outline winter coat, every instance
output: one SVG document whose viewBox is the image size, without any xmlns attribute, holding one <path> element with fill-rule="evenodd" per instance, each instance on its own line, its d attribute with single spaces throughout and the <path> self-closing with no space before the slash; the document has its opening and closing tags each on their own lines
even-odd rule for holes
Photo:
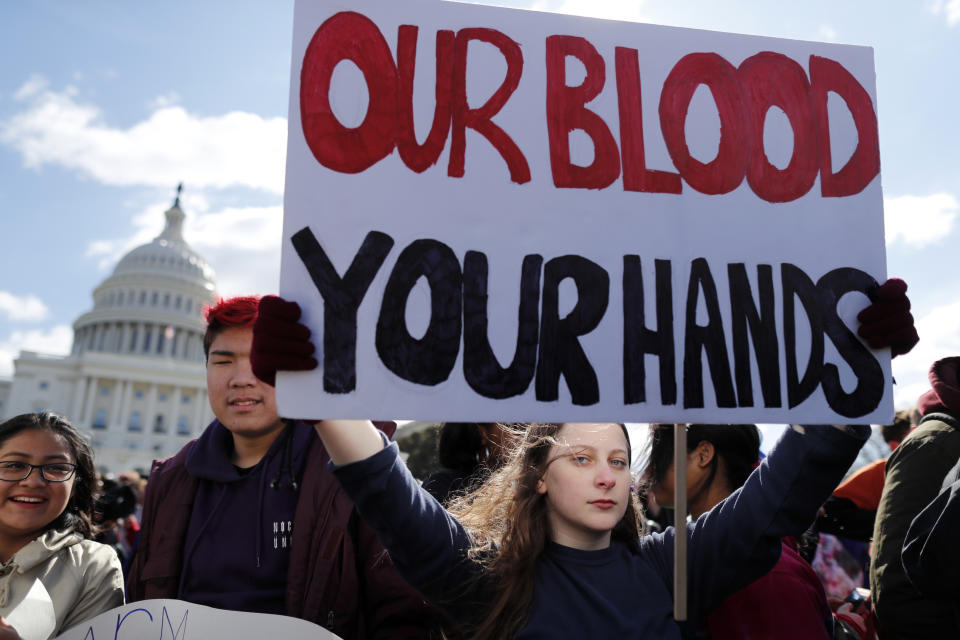
<svg viewBox="0 0 960 640">
<path fill-rule="evenodd" d="M 52 637 L 108 610 L 124 604 L 123 576 L 119 559 L 113 548 L 84 538 L 70 530 L 50 530 L 32 541 L 15 553 L 9 561 L 0 566 L 0 615 L 7 616 L 24 598 L 37 579 L 41 582 L 51 598 L 56 616 L 56 626 Z"/>
<path fill-rule="evenodd" d="M 330 457 L 314 433 L 309 444 L 296 509 L 286 585 L 286 613 L 321 625 L 343 638 L 428 638 L 433 612 L 396 572 L 374 533 L 360 521 L 352 504 L 326 468 Z M 154 462 L 145 494 L 140 542 L 127 581 L 128 600 L 133 601 L 160 598 L 178 598 L 182 575 L 186 537 L 200 480 L 187 471 L 186 462 L 198 441 L 192 441 L 172 458 Z M 215 421 L 207 429 L 219 424 Z"/>
<path fill-rule="evenodd" d="M 946 603 L 925 597 L 908 579 L 902 560 L 902 550 L 910 523 L 940 492 L 944 477 L 960 458 L 960 431 L 950 424 L 960 413 L 960 386 L 957 381 L 960 373 L 960 356 L 937 361 L 931 368 L 930 379 L 933 389 L 921 397 L 920 408 L 925 417 L 919 426 L 909 434 L 888 459 L 885 483 L 875 522 L 870 580 L 876 618 L 884 638 L 921 639 L 954 637 L 956 628 L 951 607 Z M 947 414 L 946 419 L 936 419 L 943 414 Z"/>
</svg>

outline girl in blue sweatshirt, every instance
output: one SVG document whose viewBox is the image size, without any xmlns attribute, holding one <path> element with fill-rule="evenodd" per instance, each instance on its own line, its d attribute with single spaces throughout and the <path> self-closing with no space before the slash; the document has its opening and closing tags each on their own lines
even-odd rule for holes
<svg viewBox="0 0 960 640">
<path fill-rule="evenodd" d="M 622 638 L 677 638 L 693 636 L 707 613 L 723 599 L 768 572 L 779 559 L 782 536 L 800 534 L 815 517 L 818 507 L 834 488 L 869 434 L 869 427 L 796 427 L 787 430 L 777 446 L 739 490 L 682 530 L 688 537 L 689 622 L 677 624 L 672 617 L 673 549 L 674 527 L 660 534 L 643 535 L 629 473 L 630 445 L 624 425 L 609 423 L 532 424 L 509 462 L 449 513 L 420 487 L 397 456 L 397 449 L 368 422 L 321 421 L 315 427 L 332 457 L 334 473 L 366 522 L 378 533 L 400 573 L 427 598 L 445 609 L 471 638 L 617 637 Z"/>
<path fill-rule="evenodd" d="M 768 572 L 779 560 L 782 536 L 802 534 L 839 481 L 870 433 L 869 426 L 787 428 L 778 444 L 738 490 L 680 531 L 688 537 L 689 622 L 678 623 L 672 618 L 673 548 L 675 529 L 644 536 L 629 476 L 630 445 L 623 425 L 611 423 L 575 423 L 531 425 L 508 463 L 450 513 L 416 482 L 398 456 L 398 450 L 368 421 L 319 421 L 315 426 L 330 455 L 334 473 L 367 524 L 375 530 L 398 570 L 424 596 L 445 609 L 470 637 L 493 640 L 571 637 L 666 638 L 694 637 L 705 615 L 726 597 Z M 297 304 L 270 296 L 261 300 L 251 356 L 254 374 L 265 380 L 279 369 L 308 370 L 316 367 L 309 330 L 300 323 Z M 891 311 L 877 302 L 866 310 L 884 321 L 869 341 L 875 348 L 900 342 L 904 353 L 917 341 L 911 317 L 897 305 L 896 331 L 910 330 L 909 340 L 890 329 Z M 905 285 L 893 292 L 895 301 L 905 300 Z"/>
</svg>

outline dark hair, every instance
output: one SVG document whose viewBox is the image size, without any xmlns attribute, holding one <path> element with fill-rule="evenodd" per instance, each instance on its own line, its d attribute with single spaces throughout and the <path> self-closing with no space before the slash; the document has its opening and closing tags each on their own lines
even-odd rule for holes
<svg viewBox="0 0 960 640">
<path fill-rule="evenodd" d="M 18 415 L 0 424 L 0 446 L 7 442 L 10 438 L 24 431 L 33 429 L 50 431 L 64 438 L 70 448 L 77 466 L 70 498 L 63 512 L 47 526 L 45 530 L 71 529 L 86 538 L 91 538 L 93 534 L 92 518 L 94 507 L 94 494 L 96 486 L 96 472 L 93 461 L 93 453 L 86 439 L 78 429 L 63 417 L 51 412 L 39 412 Z"/>
<path fill-rule="evenodd" d="M 441 427 L 438 434 L 437 449 L 439 463 L 445 468 L 466 473 L 471 473 L 477 469 L 483 460 L 484 448 L 483 440 L 478 423 L 466 422 L 446 422 Z"/>
<path fill-rule="evenodd" d="M 252 327 L 257 317 L 260 296 L 246 296 L 226 299 L 219 299 L 215 305 L 204 307 L 204 316 L 208 324 L 203 339 L 203 345 L 205 357 L 209 357 L 209 350 L 212 343 L 225 329 L 235 327 Z"/>
<path fill-rule="evenodd" d="M 537 490 L 537 485 L 551 463 L 549 455 L 563 424 L 558 422 L 527 425 L 521 442 L 511 451 L 509 459 L 473 492 L 456 499 L 448 508 L 470 534 L 472 543 L 467 555 L 484 566 L 477 578 L 498 585 L 492 601 L 477 611 L 474 619 L 464 622 L 471 637 L 482 640 L 511 637 L 517 632 L 529 613 L 532 603 L 536 564 L 549 539 L 550 531 L 546 499 Z M 625 543 L 637 551 L 644 526 L 635 493 L 630 492 L 626 512 L 611 532 L 611 538 Z M 628 456 L 631 452 L 629 434 L 624 424 L 619 424 L 627 441 Z"/>
<path fill-rule="evenodd" d="M 750 424 L 689 424 L 687 428 L 687 450 L 692 451 L 702 442 L 707 441 L 713 445 L 716 453 L 711 463 L 712 469 L 708 484 L 712 483 L 719 467 L 719 460 L 723 458 L 726 475 L 724 479 L 731 490 L 741 487 L 756 465 L 759 458 L 760 433 L 756 425 Z M 649 479 L 656 484 L 662 481 L 673 460 L 674 453 L 673 424 L 651 424 L 650 429 Z"/>
<path fill-rule="evenodd" d="M 907 410 L 896 411 L 893 424 L 881 426 L 881 430 L 883 438 L 886 442 L 901 442 L 911 430 L 911 412 Z"/>
</svg>

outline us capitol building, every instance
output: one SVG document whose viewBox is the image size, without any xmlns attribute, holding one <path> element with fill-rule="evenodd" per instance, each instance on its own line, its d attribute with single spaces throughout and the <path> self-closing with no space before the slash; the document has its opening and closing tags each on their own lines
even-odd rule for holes
<svg viewBox="0 0 960 640">
<path fill-rule="evenodd" d="M 172 455 L 213 420 L 207 397 L 202 339 L 206 327 L 202 308 L 215 300 L 214 270 L 184 241 L 182 230 L 184 216 L 178 197 L 165 213 L 165 229 L 153 241 L 133 249 L 120 260 L 109 277 L 93 290 L 94 308 L 73 322 L 74 338 L 69 356 L 50 356 L 23 350 L 14 363 L 14 376 L 0 409 L 3 419 L 30 411 L 51 410 L 62 414 L 92 437 L 96 466 L 116 472 L 139 467 L 149 470 L 152 459 Z"/>
</svg>

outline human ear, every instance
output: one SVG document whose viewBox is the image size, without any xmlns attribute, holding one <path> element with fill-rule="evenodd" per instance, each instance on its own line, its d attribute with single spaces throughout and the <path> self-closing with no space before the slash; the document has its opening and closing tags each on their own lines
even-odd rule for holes
<svg viewBox="0 0 960 640">
<path fill-rule="evenodd" d="M 712 462 L 716 453 L 714 445 L 708 441 L 701 441 L 694 452 L 694 459 L 696 464 L 702 468 L 709 466 Z"/>
<path fill-rule="evenodd" d="M 547 493 L 547 488 L 546 484 L 542 478 L 537 481 L 536 489 L 537 493 L 543 495 Z"/>
</svg>

